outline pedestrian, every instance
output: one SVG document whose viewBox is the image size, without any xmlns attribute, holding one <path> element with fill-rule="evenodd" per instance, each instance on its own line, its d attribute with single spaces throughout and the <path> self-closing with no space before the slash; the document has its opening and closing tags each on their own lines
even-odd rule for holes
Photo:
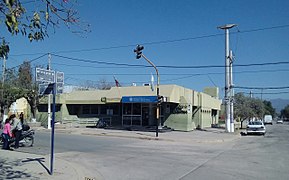
<svg viewBox="0 0 289 180">
<path fill-rule="evenodd" d="M 12 136 L 11 129 L 10 120 L 8 117 L 5 121 L 4 127 L 3 129 L 3 133 L 1 134 L 3 141 L 3 145 L 2 149 L 9 150 L 11 150 L 9 146 L 9 141 Z"/>
<path fill-rule="evenodd" d="M 19 116 L 19 118 L 21 122 L 22 126 L 24 123 L 24 115 L 22 111 Z"/>
<path fill-rule="evenodd" d="M 15 114 L 14 114 L 13 114 L 8 118 L 14 121 L 13 122 L 12 130 L 14 134 L 15 138 L 15 143 L 14 147 L 15 149 L 19 148 L 19 143 L 22 132 L 22 126 L 21 122 L 18 118 L 17 119 Z"/>
</svg>

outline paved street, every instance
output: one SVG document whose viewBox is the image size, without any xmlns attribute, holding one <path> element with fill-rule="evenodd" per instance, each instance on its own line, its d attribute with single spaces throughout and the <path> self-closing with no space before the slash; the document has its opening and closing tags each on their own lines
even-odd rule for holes
<svg viewBox="0 0 289 180">
<path fill-rule="evenodd" d="M 75 169 L 81 169 L 82 174 L 71 179 L 83 179 L 86 177 L 97 179 L 203 179 L 209 179 L 214 178 L 214 180 L 235 179 L 289 179 L 289 175 L 287 172 L 289 164 L 289 157 L 288 153 L 289 145 L 289 123 L 281 125 L 277 124 L 267 126 L 268 133 L 264 136 L 241 136 L 234 134 L 229 135 L 221 130 L 210 129 L 206 131 L 182 132 L 171 132 L 161 133 L 159 140 L 144 137 L 153 137 L 155 133 L 149 132 L 115 131 L 111 130 L 90 129 L 82 133 L 75 131 L 56 133 L 55 138 L 55 172 L 61 173 L 61 169 L 58 164 L 64 161 L 69 163 Z M 46 157 L 50 152 L 50 134 L 47 130 L 43 130 L 36 133 L 35 147 L 24 147 L 19 150 L 28 154 L 37 154 L 37 157 Z M 49 167 L 49 158 L 43 163 L 46 168 Z"/>
</svg>

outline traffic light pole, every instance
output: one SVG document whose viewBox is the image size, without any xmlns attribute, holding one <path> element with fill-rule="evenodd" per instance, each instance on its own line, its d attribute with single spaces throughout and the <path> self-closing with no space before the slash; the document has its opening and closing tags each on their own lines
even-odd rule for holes
<svg viewBox="0 0 289 180">
<path fill-rule="evenodd" d="M 141 57 L 143 57 L 147 62 L 153 66 L 156 72 L 157 78 L 157 99 L 159 100 L 160 93 L 159 92 L 159 87 L 160 79 L 158 70 L 154 64 L 145 56 L 142 54 L 141 53 Z M 158 100 L 157 104 L 156 115 L 156 137 L 158 137 L 159 126 L 161 126 L 160 123 L 160 103 Z"/>
</svg>

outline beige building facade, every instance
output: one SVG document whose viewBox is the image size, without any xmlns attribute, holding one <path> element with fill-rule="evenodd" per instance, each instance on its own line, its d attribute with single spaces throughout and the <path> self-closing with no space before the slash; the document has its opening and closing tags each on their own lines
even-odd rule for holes
<svg viewBox="0 0 289 180">
<path fill-rule="evenodd" d="M 56 120 L 63 123 L 72 122 L 79 122 L 96 119 L 100 119 L 104 120 L 112 126 L 156 126 L 156 107 L 157 103 L 156 91 L 152 91 L 151 86 L 132 86 L 130 87 L 113 87 L 108 90 L 74 91 L 70 93 L 57 95 L 56 100 Z M 160 113 L 161 122 L 162 126 L 166 126 L 175 130 L 186 131 L 190 131 L 196 128 L 201 128 L 211 127 L 212 124 L 217 124 L 219 119 L 219 113 L 221 106 L 221 101 L 218 97 L 218 88 L 206 88 L 203 92 L 199 92 L 176 85 L 160 85 L 160 95 L 164 97 L 161 104 Z M 43 125 L 47 125 L 47 96 L 41 99 L 38 109 L 37 121 L 41 121 Z"/>
</svg>

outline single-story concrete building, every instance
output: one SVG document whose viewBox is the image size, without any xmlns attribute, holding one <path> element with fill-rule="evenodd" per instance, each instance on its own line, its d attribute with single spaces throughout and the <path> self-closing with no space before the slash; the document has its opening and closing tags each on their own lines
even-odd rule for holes
<svg viewBox="0 0 289 180">
<path fill-rule="evenodd" d="M 157 102 L 156 91 L 152 91 L 151 86 L 131 86 L 129 87 L 113 87 L 108 90 L 73 91 L 70 93 L 59 94 L 56 98 L 56 121 L 59 121 L 63 123 L 70 122 L 78 122 L 85 121 L 89 119 L 103 119 L 112 126 L 156 126 L 156 110 Z M 221 101 L 218 96 L 219 96 L 218 88 L 205 88 L 204 92 L 199 92 L 176 85 L 160 85 L 160 96 L 164 97 L 160 110 L 160 117 L 162 126 L 166 126 L 176 130 L 186 131 L 190 131 L 196 128 L 202 128 L 211 127 L 212 124 L 217 124 L 219 119 L 219 113 L 221 106 Z M 47 125 L 47 96 L 40 100 L 40 103 L 38 107 L 37 121 L 41 121 L 43 125 Z"/>
</svg>

